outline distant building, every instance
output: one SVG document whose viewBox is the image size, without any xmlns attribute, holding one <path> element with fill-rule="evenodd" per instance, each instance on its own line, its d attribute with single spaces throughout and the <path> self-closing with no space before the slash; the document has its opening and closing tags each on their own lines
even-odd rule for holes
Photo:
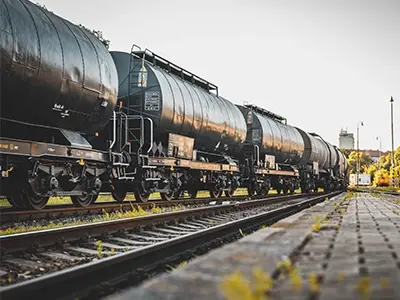
<svg viewBox="0 0 400 300">
<path fill-rule="evenodd" d="M 342 129 L 340 132 L 339 137 L 339 148 L 342 149 L 354 149 L 354 134 L 352 133 L 348 133 L 347 130 Z"/>
<path fill-rule="evenodd" d="M 374 162 L 377 162 L 381 156 L 384 156 L 388 154 L 390 152 L 381 152 L 383 151 L 368 149 L 370 150 L 361 150 L 360 148 L 360 152 L 361 152 L 365 155 L 367 155 L 371 157 Z"/>
<path fill-rule="evenodd" d="M 358 185 L 362 185 L 366 186 L 371 185 L 371 175 L 369 174 L 358 174 Z M 350 185 L 356 185 L 357 174 L 350 174 L 349 181 Z"/>
</svg>

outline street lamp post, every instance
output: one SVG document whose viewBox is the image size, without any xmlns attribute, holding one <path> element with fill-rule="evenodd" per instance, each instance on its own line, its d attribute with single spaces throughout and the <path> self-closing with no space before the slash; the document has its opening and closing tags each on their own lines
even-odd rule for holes
<svg viewBox="0 0 400 300">
<path fill-rule="evenodd" d="M 381 157 L 381 150 L 382 146 L 381 145 L 381 138 L 379 136 L 375 138 L 377 139 L 375 140 L 379 140 L 379 151 L 378 149 L 379 155 L 379 161 Z"/>
<path fill-rule="evenodd" d="M 391 176 L 392 180 L 392 186 L 394 183 L 394 177 L 393 179 L 395 163 L 394 158 L 394 133 L 393 116 L 393 103 L 394 101 L 392 95 L 390 100 L 391 106 L 391 135 L 392 143 L 391 162 L 392 172 Z"/>
<path fill-rule="evenodd" d="M 359 180 L 360 162 L 359 144 L 359 125 L 363 126 L 363 122 L 361 121 L 360 120 L 357 124 L 357 158 L 356 175 L 356 186 L 358 186 Z"/>
</svg>

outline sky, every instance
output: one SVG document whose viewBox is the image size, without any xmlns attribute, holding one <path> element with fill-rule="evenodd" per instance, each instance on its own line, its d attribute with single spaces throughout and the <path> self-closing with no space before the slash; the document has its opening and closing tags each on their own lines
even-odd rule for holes
<svg viewBox="0 0 400 300">
<path fill-rule="evenodd" d="M 289 124 L 310 132 L 315 132 L 334 145 L 338 145 L 339 132 L 343 128 L 356 135 L 358 121 L 362 121 L 364 126 L 360 127 L 360 149 L 379 149 L 379 142 L 375 137 L 380 136 L 383 150 L 391 150 L 390 97 L 394 97 L 394 126 L 395 148 L 400 146 L 400 56 L 400 0 L 335 0 L 303 0 L 205 0 L 199 1 L 177 0 L 113 0 L 33 0 L 60 16 L 89 28 L 102 31 L 105 38 L 111 41 L 109 49 L 129 52 L 133 43 L 148 49 L 218 86 L 220 95 L 234 103 L 241 104 L 246 101 L 286 117 Z"/>
</svg>

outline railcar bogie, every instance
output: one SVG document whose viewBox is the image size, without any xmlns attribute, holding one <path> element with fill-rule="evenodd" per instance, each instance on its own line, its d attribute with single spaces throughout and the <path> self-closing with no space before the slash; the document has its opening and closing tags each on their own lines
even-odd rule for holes
<svg viewBox="0 0 400 300">
<path fill-rule="evenodd" d="M 94 150 L 85 150 L 61 145 L 42 143 L 31 141 L 8 140 L 0 139 L 1 157 L 1 180 L 2 194 L 6 195 L 12 205 L 19 208 L 40 210 L 46 205 L 50 197 L 59 196 L 70 196 L 73 204 L 77 206 L 87 206 L 95 202 L 102 186 L 102 182 L 108 178 L 108 166 L 105 153 Z"/>
</svg>

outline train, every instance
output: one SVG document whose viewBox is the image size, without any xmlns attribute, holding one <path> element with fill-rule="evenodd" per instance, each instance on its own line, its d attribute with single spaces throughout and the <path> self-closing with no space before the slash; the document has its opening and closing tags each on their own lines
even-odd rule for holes
<svg viewBox="0 0 400 300">
<path fill-rule="evenodd" d="M 348 186 L 348 167 L 346 157 L 334 146 L 315 133 L 310 133 L 289 124 L 285 118 L 248 102 L 235 104 L 219 95 L 218 86 L 196 75 L 148 49 L 142 49 L 134 44 L 129 51 L 110 51 L 104 41 L 83 26 L 77 25 L 27 0 L 3 0 L 0 4 L 0 72 L 1 76 L 0 191 L 15 208 L 41 210 L 46 206 L 50 197 L 58 196 L 69 197 L 75 206 L 88 206 L 96 201 L 100 192 L 110 193 L 115 201 L 121 202 L 132 192 L 137 201 L 146 202 L 152 193 L 158 192 L 164 200 L 172 201 L 187 194 L 195 199 L 199 191 L 208 191 L 211 198 L 232 197 L 238 188 L 246 188 L 249 195 L 267 195 L 273 188 L 279 193 L 289 194 L 300 188 L 303 193 L 315 192 L 320 188 L 329 191 L 344 189 Z"/>
</svg>

